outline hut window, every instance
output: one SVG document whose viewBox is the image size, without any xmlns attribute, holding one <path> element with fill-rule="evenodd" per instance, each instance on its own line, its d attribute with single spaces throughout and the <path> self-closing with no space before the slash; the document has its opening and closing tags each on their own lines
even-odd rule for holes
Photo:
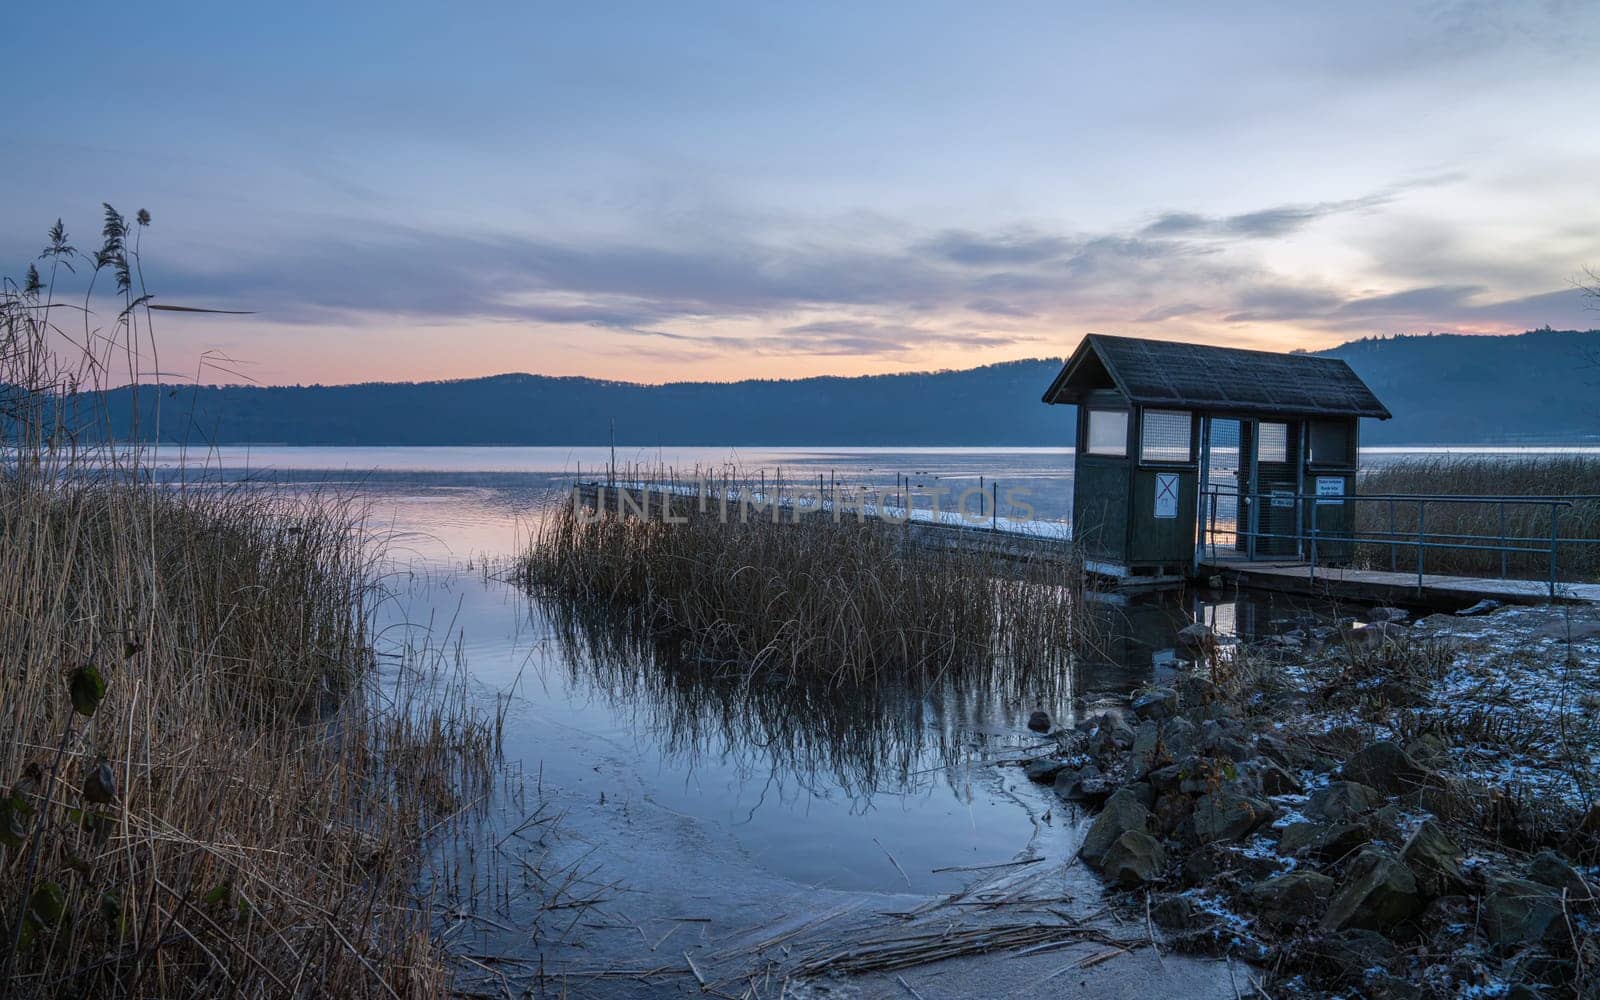
<svg viewBox="0 0 1600 1000">
<path fill-rule="evenodd" d="M 1288 461 L 1288 425 L 1280 422 L 1261 422 L 1258 427 L 1257 462 L 1281 463 Z"/>
<path fill-rule="evenodd" d="M 1127 455 L 1128 411 L 1090 409 L 1088 413 L 1087 444 L 1086 452 L 1092 454 L 1122 456 Z"/>
<path fill-rule="evenodd" d="M 1143 412 L 1141 424 L 1141 460 L 1147 462 L 1170 463 L 1187 463 L 1192 458 L 1191 440 L 1192 417 L 1188 411 L 1152 410 L 1148 409 Z"/>
<path fill-rule="evenodd" d="M 1348 424 L 1342 422 L 1326 421 L 1312 421 L 1310 429 L 1311 463 L 1319 465 L 1343 466 L 1351 463 L 1350 433 Z"/>
</svg>

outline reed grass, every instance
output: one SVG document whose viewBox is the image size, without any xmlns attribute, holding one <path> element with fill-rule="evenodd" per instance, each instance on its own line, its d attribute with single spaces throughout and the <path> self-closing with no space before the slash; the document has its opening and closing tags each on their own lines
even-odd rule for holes
<svg viewBox="0 0 1600 1000">
<path fill-rule="evenodd" d="M 849 689 L 890 680 L 923 684 L 1004 663 L 1028 669 L 1067 665 L 1089 632 L 1083 567 L 1064 541 L 1060 559 L 1015 560 L 996 548 L 943 548 L 911 544 L 904 528 L 818 512 L 800 518 L 720 517 L 716 510 L 675 523 L 615 511 L 584 512 L 574 498 L 546 517 L 518 567 L 524 586 L 584 614 L 620 617 L 658 647 L 671 647 L 673 657 Z"/>
<path fill-rule="evenodd" d="M 1580 497 L 1556 514 L 1558 579 L 1568 582 L 1600 580 L 1600 459 L 1588 456 L 1490 457 L 1446 456 L 1403 460 L 1362 473 L 1359 492 L 1366 495 L 1415 494 L 1463 496 Z M 1430 573 L 1492 577 L 1505 573 L 1514 578 L 1545 579 L 1550 569 L 1551 510 L 1548 506 L 1484 501 L 1427 505 L 1424 526 L 1429 535 L 1448 535 L 1472 545 L 1498 546 L 1505 542 L 1532 550 L 1506 554 L 1488 550 L 1429 548 L 1424 553 L 1424 569 Z M 1358 533 L 1396 538 L 1395 544 L 1368 542 L 1357 546 L 1356 562 L 1371 568 L 1416 571 L 1417 548 L 1406 544 L 1419 530 L 1416 504 L 1375 502 L 1355 504 Z"/>
<path fill-rule="evenodd" d="M 458 676 L 426 670 L 416 661 L 379 673 L 372 650 L 371 615 L 379 596 L 377 554 L 367 543 L 358 507 L 333 497 L 286 497 L 257 488 L 155 483 L 149 453 L 112 442 L 88 401 L 121 362 L 134 380 L 154 352 L 128 225 L 108 207 L 105 245 L 93 256 L 77 254 L 58 227 L 45 258 L 56 269 L 9 287 L 0 301 L 0 421 L 8 443 L 0 485 L 0 823 L 0 995 L 124 997 L 302 996 L 433 997 L 448 986 L 448 960 L 430 930 L 431 913 L 415 887 L 428 838 L 489 782 L 499 733 L 470 708 Z M 107 271 L 116 279 L 110 306 L 86 292 L 83 332 L 57 326 L 56 280 L 74 263 L 90 281 Z M 105 328 L 89 317 L 116 316 Z"/>
</svg>

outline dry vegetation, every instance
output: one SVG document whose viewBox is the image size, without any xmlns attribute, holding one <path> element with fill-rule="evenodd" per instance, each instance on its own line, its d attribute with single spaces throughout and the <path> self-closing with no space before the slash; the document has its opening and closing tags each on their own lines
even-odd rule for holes
<svg viewBox="0 0 1600 1000">
<path fill-rule="evenodd" d="M 1461 496 L 1584 497 L 1559 511 L 1556 528 L 1564 543 L 1557 546 L 1559 578 L 1568 582 L 1600 579 L 1600 459 L 1586 456 L 1543 456 L 1523 458 L 1487 457 L 1441 457 L 1405 460 L 1369 471 L 1361 477 L 1360 492 L 1367 495 L 1418 494 Z M 1488 502 L 1427 505 L 1425 526 L 1428 533 L 1459 536 L 1470 544 L 1499 545 L 1502 538 L 1537 551 L 1508 554 L 1503 565 L 1508 576 L 1543 580 L 1548 575 L 1551 522 L 1549 506 Z M 1397 545 L 1369 543 L 1358 546 L 1357 561 L 1375 568 L 1415 571 L 1416 548 L 1405 543 L 1418 529 L 1416 504 L 1375 502 L 1356 505 L 1359 532 L 1364 535 L 1395 533 Z M 1503 561 L 1498 551 L 1432 548 L 1425 553 L 1425 569 L 1432 573 L 1498 577 Z"/>
<path fill-rule="evenodd" d="M 1065 664 L 1088 631 L 1082 568 L 1073 558 L 1017 562 L 991 550 L 957 551 L 908 544 L 902 530 L 822 513 L 776 523 L 763 517 L 700 515 L 682 524 L 612 512 L 585 515 L 575 504 L 564 504 L 547 518 L 519 568 L 525 585 L 572 609 L 626 619 L 629 625 L 658 642 L 675 642 L 703 662 L 727 664 L 746 674 L 761 671 L 843 687 L 952 677 L 997 663 L 1035 667 Z"/>
<path fill-rule="evenodd" d="M 0 300 L 0 370 L 8 451 L 0 487 L 0 715 L 0 992 L 7 996 L 435 996 L 447 985 L 447 963 L 430 930 L 431 915 L 414 888 L 429 833 L 446 825 L 488 783 L 497 730 L 468 709 L 457 679 L 407 665 L 378 677 L 368 631 L 377 575 L 355 509 L 323 499 L 288 499 L 255 489 L 153 484 L 139 452 L 113 448 L 78 390 L 106 384 L 117 361 L 135 378 L 152 347 L 129 226 L 108 207 L 104 248 L 82 256 L 55 231 L 42 277 L 35 269 Z M 54 285 L 74 267 L 80 280 L 114 276 L 113 325 L 95 326 L 106 305 L 86 292 L 84 308 L 60 312 Z M 56 325 L 60 315 L 83 316 L 81 332 Z"/>
</svg>

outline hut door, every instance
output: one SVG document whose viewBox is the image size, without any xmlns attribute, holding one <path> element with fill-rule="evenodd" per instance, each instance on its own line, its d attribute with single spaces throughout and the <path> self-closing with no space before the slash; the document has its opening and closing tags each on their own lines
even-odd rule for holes
<svg viewBox="0 0 1600 1000">
<path fill-rule="evenodd" d="M 1295 497 L 1299 490 L 1300 444 L 1300 427 L 1296 422 L 1251 421 L 1251 451 L 1253 455 L 1253 478 L 1251 492 L 1255 497 L 1253 516 L 1255 531 L 1254 554 L 1270 556 L 1296 556 L 1299 551 L 1298 506 Z"/>
<path fill-rule="evenodd" d="M 1241 422 L 1237 420 L 1207 417 L 1203 425 L 1202 455 L 1203 459 L 1199 538 L 1205 553 L 1214 556 L 1219 549 L 1242 549 L 1244 540 L 1239 530 L 1241 513 L 1244 509 L 1240 501 L 1241 494 L 1247 491 L 1247 479 L 1241 459 Z"/>
</svg>

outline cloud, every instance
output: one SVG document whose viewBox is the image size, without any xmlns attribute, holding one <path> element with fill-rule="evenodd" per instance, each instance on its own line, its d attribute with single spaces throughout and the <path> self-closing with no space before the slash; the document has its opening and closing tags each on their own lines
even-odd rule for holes
<svg viewBox="0 0 1600 1000">
<path fill-rule="evenodd" d="M 1293 234 L 1322 219 L 1342 214 L 1375 208 L 1389 201 L 1399 188 L 1361 198 L 1304 205 L 1281 205 L 1223 217 L 1212 217 L 1189 212 L 1166 212 L 1141 230 L 1141 235 L 1156 237 L 1177 237 L 1254 240 L 1279 238 Z"/>
<path fill-rule="evenodd" d="M 1350 334 L 1431 329 L 1519 329 L 1545 323 L 1575 325 L 1586 315 L 1574 293 L 1502 291 L 1527 286 L 1522 273 L 1508 269 L 1501 281 L 1481 258 L 1452 282 L 1390 267 L 1371 282 L 1384 290 L 1364 291 L 1325 275 L 1288 274 L 1275 268 L 1270 244 L 1326 218 L 1382 206 L 1408 185 L 1392 185 L 1373 195 L 1302 205 L 1282 204 L 1224 216 L 1175 211 L 1125 231 L 1048 231 L 1037 226 L 947 229 L 918 234 L 884 222 L 869 233 L 733 215 L 657 239 L 567 239 L 354 223 L 319 238 L 252 246 L 187 261 L 152 255 L 160 265 L 151 282 L 162 300 L 195 305 L 250 309 L 269 322 L 350 326 L 403 323 L 425 326 L 489 321 L 543 327 L 587 327 L 613 332 L 640 353 L 683 360 L 744 351 L 773 357 L 903 355 L 921 348 L 997 350 L 1049 337 L 1068 338 L 1089 327 L 1132 330 L 1151 325 L 1184 337 L 1231 327 L 1225 336 L 1258 336 L 1252 325 Z M 1430 245 L 1448 248 L 1452 233 L 1430 231 Z M 619 342 L 596 337 L 593 350 L 612 349 Z M 958 321 L 982 316 L 976 330 Z M 1443 184 L 1439 176 L 1410 184 Z"/>
</svg>

